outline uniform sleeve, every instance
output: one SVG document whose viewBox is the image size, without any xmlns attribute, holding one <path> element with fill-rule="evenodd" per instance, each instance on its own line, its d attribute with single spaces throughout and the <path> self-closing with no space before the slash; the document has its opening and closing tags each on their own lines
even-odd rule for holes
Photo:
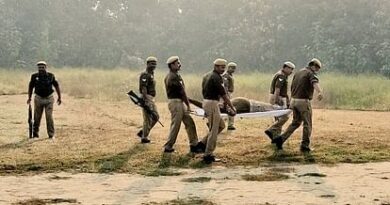
<svg viewBox="0 0 390 205">
<path fill-rule="evenodd" d="M 226 94 L 226 91 L 223 84 L 223 80 L 222 77 L 218 77 L 220 78 L 213 78 L 213 83 L 214 83 L 217 90 L 216 90 L 219 95 L 222 96 Z"/>
<path fill-rule="evenodd" d="M 144 73 L 140 75 L 140 77 L 139 81 L 140 87 L 147 87 L 149 80 L 149 76 L 148 78 L 147 74 Z"/>
<path fill-rule="evenodd" d="M 35 75 L 33 75 L 35 74 L 31 75 L 29 85 L 29 89 L 31 89 L 35 87 Z"/>
<path fill-rule="evenodd" d="M 58 85 L 59 85 L 57 80 L 56 79 L 54 73 L 52 76 L 52 83 L 54 87 L 58 87 Z"/>
<path fill-rule="evenodd" d="M 228 86 L 228 91 L 232 93 L 234 92 L 234 81 L 233 77 L 230 77 L 228 83 L 229 81 Z"/>
<path fill-rule="evenodd" d="M 279 88 L 279 89 L 283 87 L 286 83 L 287 82 L 286 79 L 281 76 L 278 76 L 275 83 L 275 88 Z"/>
<path fill-rule="evenodd" d="M 318 83 L 319 83 L 319 79 L 316 74 L 312 73 L 311 73 L 309 77 L 311 84 Z"/>
</svg>

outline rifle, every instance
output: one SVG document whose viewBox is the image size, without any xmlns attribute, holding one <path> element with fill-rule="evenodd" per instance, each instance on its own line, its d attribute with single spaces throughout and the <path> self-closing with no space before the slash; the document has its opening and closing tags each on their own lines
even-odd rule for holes
<svg viewBox="0 0 390 205">
<path fill-rule="evenodd" d="M 164 127 L 162 123 L 159 120 L 159 118 L 156 112 L 151 110 L 149 106 L 147 106 L 143 98 L 139 96 L 132 90 L 130 90 L 127 94 L 132 102 L 142 108 L 151 116 L 153 120 L 155 120 L 163 127 Z"/>
<path fill-rule="evenodd" d="M 33 133 L 32 135 L 33 131 L 33 126 L 32 111 L 31 104 L 29 104 L 28 111 L 28 117 L 29 133 L 29 138 L 33 138 Z"/>
</svg>

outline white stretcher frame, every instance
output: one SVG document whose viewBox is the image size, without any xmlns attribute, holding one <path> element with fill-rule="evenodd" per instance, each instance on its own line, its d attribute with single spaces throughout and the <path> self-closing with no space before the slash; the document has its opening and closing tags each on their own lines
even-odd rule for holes
<svg viewBox="0 0 390 205">
<path fill-rule="evenodd" d="M 241 113 L 234 116 L 237 118 L 251 118 L 270 117 L 279 117 L 283 115 L 289 114 L 293 111 L 290 109 L 284 109 L 280 110 L 275 110 L 263 112 L 244 113 Z M 195 108 L 191 113 L 196 116 L 201 117 L 205 117 L 205 112 L 203 109 L 199 108 Z M 223 118 L 227 118 L 229 116 L 225 113 L 221 113 L 221 117 Z"/>
</svg>

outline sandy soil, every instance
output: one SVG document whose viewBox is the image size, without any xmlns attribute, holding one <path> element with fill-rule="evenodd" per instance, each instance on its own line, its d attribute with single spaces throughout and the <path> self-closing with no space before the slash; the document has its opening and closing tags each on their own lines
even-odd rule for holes
<svg viewBox="0 0 390 205">
<path fill-rule="evenodd" d="M 39 199 L 70 199 L 79 204 L 138 204 L 156 202 L 164 202 L 175 199 L 195 197 L 208 200 L 217 204 L 276 204 L 280 205 L 287 204 L 360 204 L 364 205 L 373 204 L 378 205 L 390 204 L 390 162 L 382 163 L 352 164 L 340 164 L 335 166 L 302 165 L 298 166 L 278 165 L 274 167 L 250 168 L 239 167 L 235 168 L 213 167 L 212 169 L 178 170 L 184 174 L 179 176 L 161 177 L 147 177 L 138 175 L 118 174 L 74 174 L 66 173 L 46 174 L 31 176 L 0 176 L 0 204 L 9 204 L 34 198 Z M 258 174 L 279 170 L 290 177 L 281 181 L 246 181 L 242 179 L 242 174 Z M 184 182 L 183 180 L 198 177 L 210 177 L 211 181 L 199 182 Z"/>
</svg>

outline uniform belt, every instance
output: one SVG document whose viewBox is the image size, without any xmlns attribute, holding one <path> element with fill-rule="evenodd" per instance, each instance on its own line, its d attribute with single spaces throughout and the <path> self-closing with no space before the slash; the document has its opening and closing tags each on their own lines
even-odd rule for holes
<svg viewBox="0 0 390 205">
<path fill-rule="evenodd" d="M 178 98 L 171 98 L 173 99 L 168 99 L 169 102 L 183 102 L 183 100 Z"/>
<path fill-rule="evenodd" d="M 302 102 L 310 102 L 310 99 L 302 99 L 296 98 L 292 98 L 292 100 Z"/>
<path fill-rule="evenodd" d="M 204 99 L 204 101 L 211 102 L 218 102 L 219 104 L 219 101 L 217 100 L 208 99 Z"/>
<path fill-rule="evenodd" d="M 35 94 L 36 97 L 43 98 L 49 98 L 53 97 L 53 93 L 45 97 L 43 97 L 37 94 Z"/>
</svg>

